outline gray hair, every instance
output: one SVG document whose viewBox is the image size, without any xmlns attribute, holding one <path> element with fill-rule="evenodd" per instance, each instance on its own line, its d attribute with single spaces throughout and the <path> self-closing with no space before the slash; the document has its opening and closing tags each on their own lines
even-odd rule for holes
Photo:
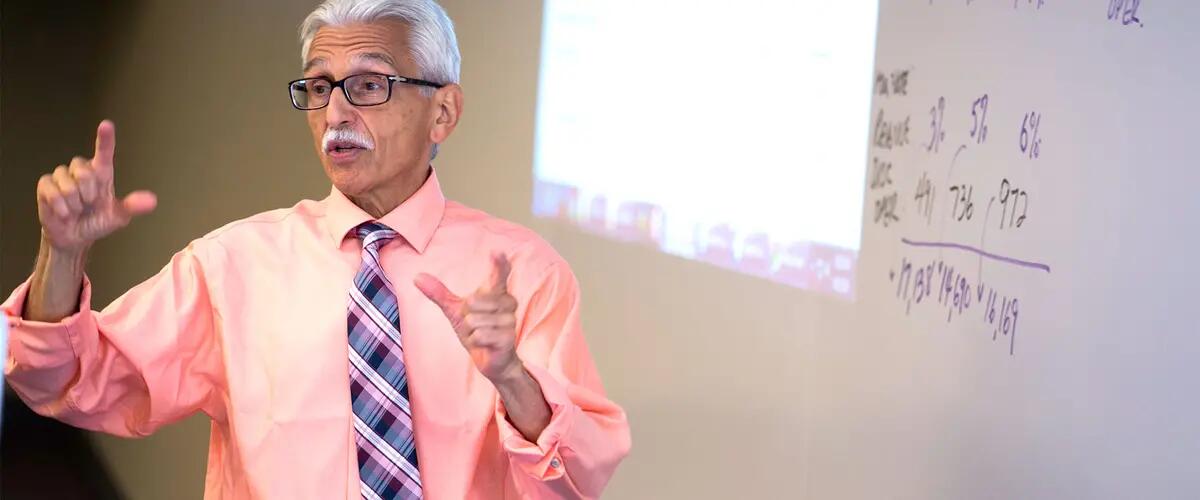
<svg viewBox="0 0 1200 500">
<path fill-rule="evenodd" d="M 302 64 L 306 64 L 312 41 L 320 28 L 327 26 L 341 26 L 357 23 L 367 23 L 390 19 L 404 22 L 409 28 L 409 48 L 420 73 L 415 77 L 441 84 L 460 83 L 461 58 L 453 23 L 444 9 L 434 0 L 325 0 L 301 23 Z M 434 143 L 431 154 L 431 160 L 437 157 L 440 147 Z M 421 95 L 430 96 L 434 89 L 421 87 Z"/>
<path fill-rule="evenodd" d="M 402 21 L 409 26 L 409 45 L 411 53 L 420 73 L 416 77 L 442 84 L 459 83 L 461 59 L 453 23 L 444 9 L 434 0 L 326 0 L 307 16 L 299 29 L 302 46 L 302 64 L 307 62 L 310 46 L 318 30 L 326 26 L 341 26 L 357 23 L 367 23 L 390 19 Z"/>
</svg>

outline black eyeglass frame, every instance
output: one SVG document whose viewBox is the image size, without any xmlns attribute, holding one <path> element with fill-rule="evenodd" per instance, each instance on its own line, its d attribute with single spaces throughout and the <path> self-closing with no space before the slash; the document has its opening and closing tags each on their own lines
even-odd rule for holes
<svg viewBox="0 0 1200 500">
<path fill-rule="evenodd" d="M 420 79 L 379 73 L 358 73 L 335 81 L 328 77 L 321 76 L 297 79 L 288 83 L 288 91 L 293 107 L 302 111 L 309 111 L 321 109 L 328 106 L 331 100 L 333 89 L 340 88 L 349 103 L 357 107 L 370 107 L 384 104 L 390 101 L 394 84 L 400 83 L 441 89 L 447 85 Z M 357 104 L 346 89 L 344 84 L 347 80 L 361 76 L 377 76 L 384 77 L 389 83 L 387 87 L 387 95 L 383 101 L 373 104 Z M 301 107 L 296 100 L 296 96 L 292 92 L 293 86 L 312 80 L 322 80 L 327 82 L 331 85 L 329 97 L 323 105 L 316 107 Z"/>
</svg>

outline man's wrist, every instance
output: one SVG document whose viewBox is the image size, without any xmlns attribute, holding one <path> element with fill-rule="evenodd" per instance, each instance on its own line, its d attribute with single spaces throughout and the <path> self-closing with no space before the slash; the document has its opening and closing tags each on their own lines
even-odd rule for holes
<svg viewBox="0 0 1200 500">
<path fill-rule="evenodd" d="M 80 298 L 85 272 L 87 248 L 67 249 L 58 248 L 43 234 L 39 254 L 22 314 L 24 319 L 47 322 L 57 322 L 79 310 Z"/>
<path fill-rule="evenodd" d="M 515 359 L 511 364 L 497 375 L 491 378 L 492 383 L 503 393 L 514 389 L 519 386 L 524 385 L 533 380 L 532 377 L 526 370 L 523 363 L 519 359 Z"/>
<path fill-rule="evenodd" d="M 40 244 L 40 257 L 45 258 L 53 257 L 56 263 L 76 262 L 82 264 L 86 257 L 91 245 L 87 244 L 79 247 L 62 247 L 54 244 L 43 230 L 41 235 Z"/>
</svg>

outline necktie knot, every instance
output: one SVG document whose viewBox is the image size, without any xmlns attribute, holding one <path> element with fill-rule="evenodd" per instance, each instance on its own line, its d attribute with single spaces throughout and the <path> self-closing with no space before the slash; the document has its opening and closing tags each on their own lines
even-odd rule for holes
<svg viewBox="0 0 1200 500">
<path fill-rule="evenodd" d="M 397 232 L 382 223 L 375 221 L 371 221 L 362 224 L 356 227 L 356 234 L 362 242 L 364 250 L 369 249 L 376 251 L 398 236 Z"/>
</svg>

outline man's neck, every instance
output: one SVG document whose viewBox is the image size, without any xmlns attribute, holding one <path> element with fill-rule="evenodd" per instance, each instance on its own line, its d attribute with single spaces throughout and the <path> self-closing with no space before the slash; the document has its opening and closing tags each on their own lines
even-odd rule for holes
<svg viewBox="0 0 1200 500">
<path fill-rule="evenodd" d="M 375 191 L 355 196 L 346 195 L 348 199 L 375 219 L 380 219 L 392 211 L 416 193 L 424 184 L 432 173 L 432 168 L 427 168 L 424 172 L 406 177 L 398 177 L 390 185 Z"/>
</svg>

